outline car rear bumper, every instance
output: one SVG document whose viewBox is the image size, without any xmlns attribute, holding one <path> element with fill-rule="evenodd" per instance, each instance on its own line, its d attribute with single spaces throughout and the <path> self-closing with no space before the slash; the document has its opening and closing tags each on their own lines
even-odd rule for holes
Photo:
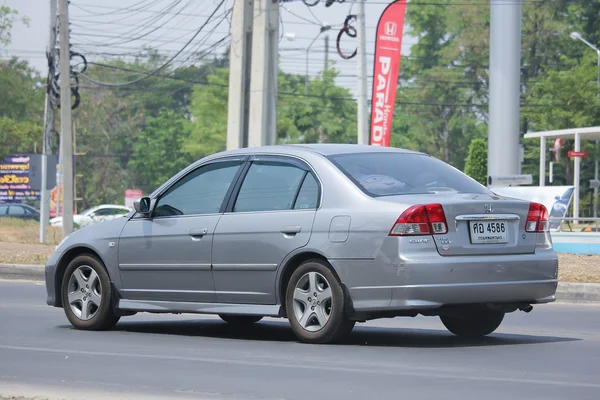
<svg viewBox="0 0 600 400">
<path fill-rule="evenodd" d="M 469 256 L 444 257 L 437 255 L 429 255 L 408 259 L 400 258 L 386 262 L 380 258 L 372 260 L 330 260 L 348 291 L 354 311 L 381 311 L 431 309 L 449 305 L 484 303 L 523 303 L 536 304 L 554 301 L 557 286 L 558 260 L 556 253 L 551 248 L 534 254 L 467 257 Z"/>
</svg>

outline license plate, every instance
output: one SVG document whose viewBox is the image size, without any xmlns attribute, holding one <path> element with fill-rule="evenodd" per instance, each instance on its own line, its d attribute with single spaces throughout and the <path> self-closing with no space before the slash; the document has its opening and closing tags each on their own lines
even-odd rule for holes
<svg viewBox="0 0 600 400">
<path fill-rule="evenodd" d="M 472 221 L 469 223 L 470 229 L 471 244 L 491 244 L 508 243 L 508 226 L 507 221 L 500 221 L 496 220 L 494 221 Z"/>
</svg>

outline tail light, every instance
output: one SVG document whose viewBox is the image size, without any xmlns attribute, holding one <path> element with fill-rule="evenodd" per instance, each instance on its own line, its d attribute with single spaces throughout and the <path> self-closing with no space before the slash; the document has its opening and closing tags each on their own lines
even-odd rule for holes
<svg viewBox="0 0 600 400">
<path fill-rule="evenodd" d="M 531 203 L 529 209 L 525 229 L 528 232 L 545 232 L 549 230 L 549 218 L 548 211 L 544 205 L 537 203 Z"/>
<path fill-rule="evenodd" d="M 421 235 L 444 234 L 448 232 L 448 229 L 445 214 L 441 204 L 437 204 L 417 205 L 413 206 L 404 211 L 398 219 L 390 232 L 389 236 L 416 236 Z"/>
</svg>

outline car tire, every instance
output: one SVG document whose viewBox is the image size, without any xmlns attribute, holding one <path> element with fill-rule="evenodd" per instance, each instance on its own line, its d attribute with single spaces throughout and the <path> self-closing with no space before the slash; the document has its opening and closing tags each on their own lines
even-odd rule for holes
<svg viewBox="0 0 600 400">
<path fill-rule="evenodd" d="M 62 302 L 64 311 L 69 321 L 75 328 L 85 330 L 107 330 L 113 328 L 120 318 L 115 312 L 113 305 L 113 293 L 109 276 L 103 265 L 96 257 L 89 255 L 80 255 L 73 259 L 68 265 L 62 280 L 61 293 Z"/>
<path fill-rule="evenodd" d="M 488 335 L 495 331 L 500 325 L 504 318 L 505 313 L 500 311 L 486 310 L 478 310 L 462 316 L 440 316 L 440 318 L 445 327 L 452 333 L 458 336 L 465 337 L 479 337 Z"/>
<path fill-rule="evenodd" d="M 230 324 L 235 325 L 250 325 L 255 323 L 259 321 L 263 318 L 262 316 L 242 315 L 219 314 L 219 317 L 224 321 Z"/>
<path fill-rule="evenodd" d="M 343 340 L 348 337 L 356 322 L 348 319 L 345 313 L 346 296 L 342 286 L 327 264 L 319 259 L 312 259 L 301 264 L 292 274 L 288 282 L 286 293 L 286 311 L 288 319 L 295 334 L 302 342 L 319 344 L 334 343 Z"/>
</svg>

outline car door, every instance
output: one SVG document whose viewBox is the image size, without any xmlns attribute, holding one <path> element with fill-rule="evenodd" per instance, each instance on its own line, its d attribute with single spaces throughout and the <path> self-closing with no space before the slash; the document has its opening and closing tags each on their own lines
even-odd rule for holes
<svg viewBox="0 0 600 400">
<path fill-rule="evenodd" d="M 275 291 L 277 270 L 286 256 L 295 249 L 305 246 L 309 241 L 318 203 L 320 190 L 316 177 L 307 164 L 292 158 L 263 156 L 252 161 L 242 182 L 239 183 L 225 213 L 220 219 L 215 232 L 212 260 L 216 294 L 219 302 L 233 303 L 274 304 L 276 300 Z"/>
<path fill-rule="evenodd" d="M 153 300 L 201 302 L 216 302 L 211 266 L 211 252 L 213 237 L 217 223 L 224 210 L 225 202 L 245 160 L 240 158 L 230 158 L 203 165 L 182 177 L 152 201 L 154 208 L 149 218 L 135 217 L 126 223 L 119 241 L 119 265 L 124 298 L 138 300 Z"/>
</svg>

